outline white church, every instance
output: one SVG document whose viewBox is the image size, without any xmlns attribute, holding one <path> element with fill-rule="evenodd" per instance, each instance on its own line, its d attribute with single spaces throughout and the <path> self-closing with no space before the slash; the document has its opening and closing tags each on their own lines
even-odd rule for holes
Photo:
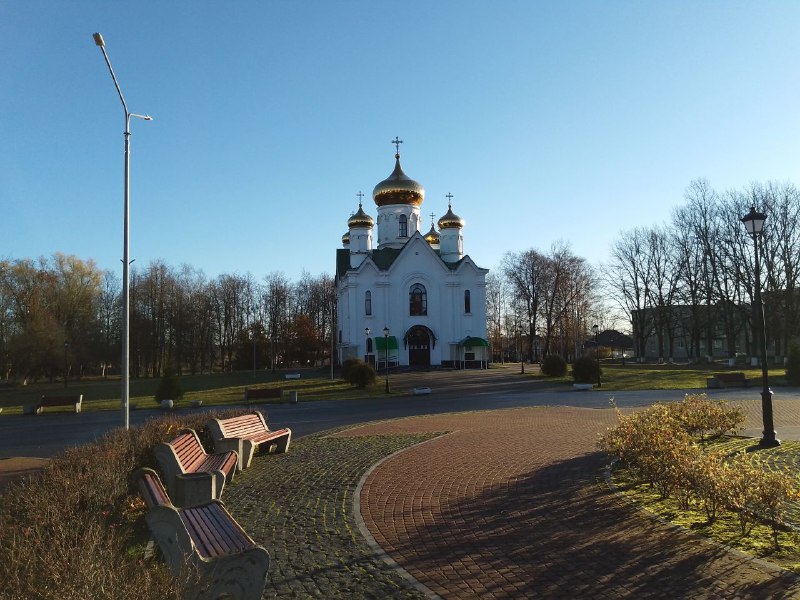
<svg viewBox="0 0 800 600">
<path fill-rule="evenodd" d="M 337 250 L 336 267 L 338 359 L 359 358 L 381 369 L 387 366 L 478 368 L 487 367 L 489 354 L 486 332 L 486 269 L 478 267 L 464 251 L 462 230 L 465 222 L 451 210 L 452 195 L 448 194 L 448 210 L 438 221 L 438 232 L 432 223 L 429 231 L 423 235 L 421 209 L 425 193 L 424 187 L 406 175 L 400 166 L 399 139 L 394 139 L 396 165 L 390 176 L 374 186 L 373 197 L 377 212 L 377 244 L 375 248 L 375 221 L 359 203 L 358 211 L 348 219 L 348 230 L 342 237 L 343 248 Z"/>
</svg>

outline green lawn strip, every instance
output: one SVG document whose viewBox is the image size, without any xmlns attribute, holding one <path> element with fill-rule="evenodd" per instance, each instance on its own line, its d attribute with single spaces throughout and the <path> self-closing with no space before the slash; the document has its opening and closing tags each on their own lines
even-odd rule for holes
<svg viewBox="0 0 800 600">
<path fill-rule="evenodd" d="M 709 523 L 701 505 L 695 501 L 692 510 L 685 510 L 680 507 L 677 499 L 673 497 L 663 499 L 655 488 L 634 478 L 626 468 L 615 468 L 612 474 L 613 481 L 619 492 L 647 511 L 666 521 L 743 552 L 754 557 L 763 558 L 793 572 L 800 573 L 800 504 L 793 502 L 789 505 L 787 521 L 793 528 L 782 532 L 779 538 L 780 548 L 774 548 L 770 526 L 762 524 L 756 524 L 749 536 L 742 536 L 737 516 L 732 511 L 720 510 L 714 522 Z M 792 474 L 800 486 L 800 442 L 788 441 L 775 448 L 758 448 L 753 439 L 739 438 L 724 438 L 708 446 L 733 454 L 744 453 L 768 468 Z"/>
<path fill-rule="evenodd" d="M 607 391 L 640 390 L 706 389 L 707 379 L 719 372 L 743 372 L 746 378 L 753 380 L 751 387 L 759 388 L 762 374 L 760 369 L 752 368 L 729 367 L 722 365 L 699 365 L 695 366 L 684 364 L 645 365 L 601 363 L 601 389 Z M 561 383 L 565 385 L 572 385 L 571 369 L 568 365 L 568 374 L 562 377 L 548 377 L 535 371 L 526 375 L 532 379 Z M 770 385 L 785 385 L 785 367 L 770 369 Z"/>
<path fill-rule="evenodd" d="M 363 389 L 355 388 L 340 379 L 331 380 L 329 373 L 303 371 L 300 379 L 285 380 L 282 373 L 257 372 L 255 378 L 251 372 L 223 373 L 181 376 L 179 380 L 185 395 L 177 406 L 189 406 L 193 400 L 202 401 L 204 406 L 223 406 L 243 403 L 245 387 L 263 387 L 280 388 L 286 391 L 297 391 L 300 402 L 306 399 L 322 400 L 367 398 L 374 395 L 381 385 Z M 0 390 L 0 406 L 5 414 L 20 414 L 23 404 L 36 404 L 42 395 L 61 395 L 80 394 L 84 396 L 82 410 L 111 410 L 120 409 L 120 379 L 85 379 L 80 381 L 70 381 L 66 388 L 61 384 L 37 383 L 25 386 L 11 387 Z M 130 380 L 130 402 L 141 408 L 154 408 L 158 406 L 154 398 L 159 378 L 135 378 Z M 54 407 L 46 410 L 70 412 L 71 408 Z"/>
</svg>

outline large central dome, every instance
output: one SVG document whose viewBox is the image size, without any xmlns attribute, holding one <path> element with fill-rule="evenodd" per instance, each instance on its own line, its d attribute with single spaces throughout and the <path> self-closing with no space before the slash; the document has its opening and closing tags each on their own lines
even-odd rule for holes
<svg viewBox="0 0 800 600">
<path fill-rule="evenodd" d="M 395 155 L 396 163 L 394 170 L 390 176 L 386 179 L 377 184 L 373 190 L 373 198 L 376 205 L 380 207 L 390 205 L 406 204 L 407 205 L 420 206 L 424 199 L 425 192 L 423 186 L 406 175 L 403 171 L 400 165 L 400 157 L 399 153 Z"/>
</svg>

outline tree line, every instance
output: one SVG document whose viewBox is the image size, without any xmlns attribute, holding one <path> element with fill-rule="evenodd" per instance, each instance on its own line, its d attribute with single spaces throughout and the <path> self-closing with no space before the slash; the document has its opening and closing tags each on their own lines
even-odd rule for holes
<svg viewBox="0 0 800 600">
<path fill-rule="evenodd" d="M 557 353 L 569 360 L 581 354 L 586 336 L 592 325 L 598 323 L 598 278 L 595 271 L 585 259 L 575 255 L 566 242 L 556 242 L 547 252 L 533 249 L 505 254 L 498 269 L 487 276 L 487 332 L 495 360 L 513 359 L 533 361 L 552 353 Z"/>
<path fill-rule="evenodd" d="M 294 283 L 281 273 L 271 273 L 259 281 L 249 274 L 223 274 L 211 279 L 191 266 L 172 267 L 156 260 L 142 270 L 132 269 L 130 287 L 130 351 L 132 376 L 160 376 L 168 367 L 179 374 L 282 366 L 320 364 L 329 357 L 335 311 L 335 289 L 332 277 L 324 274 L 314 278 L 306 272 Z M 121 280 L 115 273 L 99 269 L 93 261 L 58 253 L 49 258 L 0 260 L 0 363 L 4 379 L 54 379 L 65 376 L 118 374 L 121 345 Z"/>
<path fill-rule="evenodd" d="M 800 298 L 797 291 L 800 275 L 800 194 L 792 183 L 754 183 L 743 189 L 720 192 L 713 189 L 705 179 L 692 181 L 685 193 L 685 203 L 675 208 L 668 223 L 624 231 L 612 245 L 610 262 L 601 271 L 607 300 L 615 305 L 630 325 L 638 356 L 644 356 L 646 339 L 655 337 L 659 359 L 671 359 L 678 340 L 684 343 L 690 357 L 709 360 L 713 357 L 714 341 L 722 340 L 724 354 L 732 358 L 738 353 L 757 355 L 752 333 L 759 325 L 760 317 L 754 320 L 753 311 L 756 285 L 753 240 L 747 235 L 741 220 L 752 207 L 767 215 L 759 249 L 767 337 L 776 357 L 786 356 L 792 339 L 797 336 L 800 323 Z"/>
</svg>

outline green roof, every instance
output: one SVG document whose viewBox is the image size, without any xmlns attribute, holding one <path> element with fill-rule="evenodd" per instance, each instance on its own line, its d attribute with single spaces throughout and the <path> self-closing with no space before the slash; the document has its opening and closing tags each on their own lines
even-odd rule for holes
<svg viewBox="0 0 800 600">
<path fill-rule="evenodd" d="M 387 338 L 377 336 L 374 338 L 375 342 L 376 350 L 381 351 L 385 351 Z M 397 338 L 394 336 L 388 336 L 388 350 L 398 350 L 399 348 Z"/>
<path fill-rule="evenodd" d="M 487 347 L 489 346 L 488 342 L 483 338 L 467 336 L 459 342 L 458 346 L 471 347 L 481 347 L 479 346 Z"/>
</svg>

